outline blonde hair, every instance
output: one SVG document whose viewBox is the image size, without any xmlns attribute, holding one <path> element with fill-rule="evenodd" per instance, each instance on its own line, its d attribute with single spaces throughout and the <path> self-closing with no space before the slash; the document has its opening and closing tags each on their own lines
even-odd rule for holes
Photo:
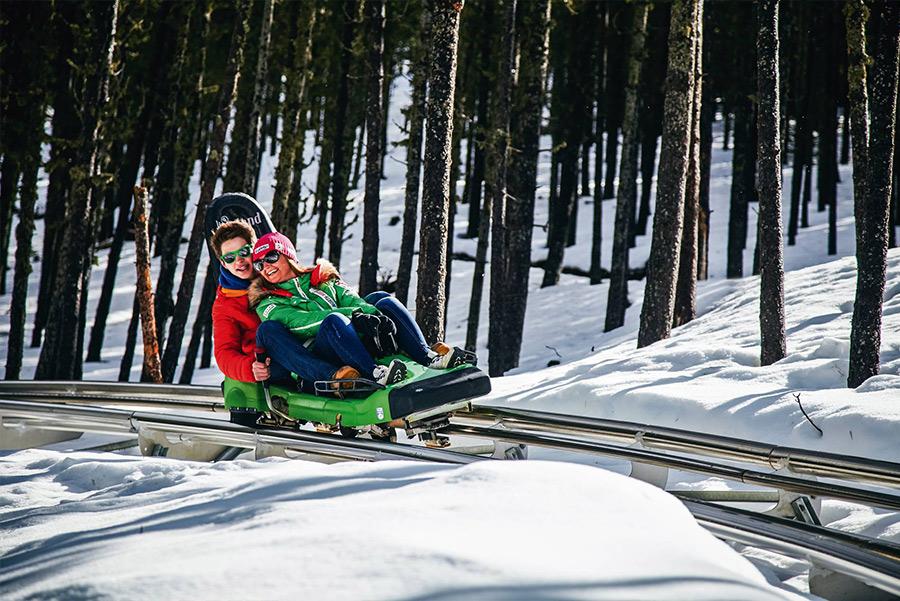
<svg viewBox="0 0 900 601">
<path fill-rule="evenodd" d="M 221 247 L 224 242 L 236 238 L 244 238 L 250 245 L 254 244 L 256 240 L 256 236 L 253 228 L 243 221 L 235 220 L 230 220 L 221 224 L 215 231 L 211 237 L 209 242 L 213 250 L 217 257 L 221 257 Z"/>
</svg>

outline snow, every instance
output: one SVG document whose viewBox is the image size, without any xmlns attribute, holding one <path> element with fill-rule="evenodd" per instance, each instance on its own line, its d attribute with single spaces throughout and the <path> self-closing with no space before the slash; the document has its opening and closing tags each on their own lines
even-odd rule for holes
<svg viewBox="0 0 900 601">
<path fill-rule="evenodd" d="M 0 459 L 0 490 L 3 498 L 0 585 L 6 599 L 43 598 L 318 598 L 341 599 L 397 598 L 556 599 L 794 599 L 799 597 L 770 585 L 755 567 L 695 523 L 683 505 L 656 488 L 613 473 L 579 465 L 544 462 L 481 462 L 463 467 L 405 462 L 319 464 L 285 460 L 243 461 L 209 464 L 87 453 L 60 454 L 31 449 Z"/>
<path fill-rule="evenodd" d="M 673 496 L 612 472 L 629 472 L 621 461 L 531 449 L 530 457 L 555 461 L 491 462 L 462 467 L 404 462 L 322 465 L 300 461 L 267 460 L 204 464 L 80 451 L 78 443 L 0 454 L 0 595 L 4 598 L 311 598 L 662 599 L 765 599 L 808 598 L 805 565 L 764 551 L 726 546 L 701 529 Z M 788 357 L 771 366 L 759 366 L 758 277 L 724 280 L 731 152 L 723 151 L 717 128 L 711 170 L 710 280 L 697 283 L 698 317 L 665 340 L 642 349 L 635 348 L 644 282 L 628 282 L 631 304 L 623 328 L 602 332 L 609 283 L 591 286 L 585 278 L 563 275 L 558 286 L 540 289 L 541 270 L 532 269 L 520 368 L 492 381 L 494 391 L 482 402 L 670 426 L 770 443 L 900 462 L 900 250 L 889 252 L 880 374 L 855 390 L 845 388 L 856 273 L 850 167 L 840 166 L 837 256 L 826 257 L 827 214 L 810 209 L 811 227 L 800 230 L 796 245 L 784 249 Z M 132 304 L 134 248 L 129 242 L 123 252 L 101 362 L 85 364 L 84 379 L 115 380 Z M 405 168 L 402 148 L 386 160 L 382 194 L 379 261 L 386 271 L 397 269 L 401 226 L 388 223 L 402 214 Z M 820 515 L 825 525 L 900 543 L 898 514 L 827 500 Z M 456 260 L 453 265 L 447 339 L 452 345 L 464 342 L 473 263 Z M 587 269 L 589 261 L 592 200 L 579 199 L 578 244 L 566 249 L 565 264 Z M 533 259 L 544 257 L 548 155 L 541 157 Z M 349 282 L 358 280 L 362 222 L 349 226 L 341 271 Z M 672 472 L 668 488 L 704 490 L 745 489 L 743 484 Z M 408 102 L 407 82 L 399 80 L 391 101 L 390 143 L 401 139 L 399 110 Z M 88 315 L 93 316 L 108 256 L 103 250 L 91 275 Z M 258 199 L 270 207 L 275 158 L 265 153 Z M 611 250 L 614 201 L 604 201 L 603 265 L 608 266 Z M 311 262 L 315 223 L 304 223 L 297 246 L 301 261 Z M 26 340 L 30 340 L 39 278 L 39 263 L 30 279 Z M 482 366 L 487 363 L 487 283 L 477 349 Z M 749 273 L 755 241 L 755 205 L 751 206 L 744 266 Z M 631 255 L 631 266 L 642 266 L 649 254 L 649 236 L 640 236 Z M 222 377 L 215 367 L 195 372 L 194 383 L 218 384 Z M 25 349 L 23 378 L 33 377 L 39 349 Z M 455 250 L 475 255 L 475 240 L 455 239 Z M 454 231 L 464 231 L 469 207 L 458 207 Z M 351 212 L 361 211 L 362 190 L 351 191 Z M 142 357 L 139 343 L 130 379 L 138 380 Z M 0 314 L 0 336 L 9 335 L 9 313 Z M 194 206 L 189 202 L 183 235 L 189 236 Z M 304 183 L 314 188 L 315 166 L 303 172 Z M 44 223 L 38 222 L 34 248 L 39 255 Z M 790 191 L 791 170 L 785 170 L 783 190 Z M 315 159 L 312 140 L 306 145 L 307 161 Z M 6 345 L 0 345 L 0 363 L 6 364 Z M 823 435 L 804 416 L 800 404 Z"/>
</svg>

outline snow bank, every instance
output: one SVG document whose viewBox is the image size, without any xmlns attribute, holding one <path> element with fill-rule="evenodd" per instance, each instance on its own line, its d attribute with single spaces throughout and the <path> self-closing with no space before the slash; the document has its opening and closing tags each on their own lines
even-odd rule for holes
<svg viewBox="0 0 900 601">
<path fill-rule="evenodd" d="M 0 596 L 6 599 L 43 598 L 142 598 L 515 599 L 786 599 L 799 597 L 771 586 L 751 563 L 699 527 L 679 501 L 655 488 L 600 469 L 548 462 L 483 462 L 463 467 L 405 462 L 322 464 L 280 460 L 207 464 L 90 453 L 63 454 L 34 449 L 0 457 Z"/>
<path fill-rule="evenodd" d="M 900 248 L 890 251 L 882 333 L 881 374 L 855 390 L 846 389 L 851 323 L 856 280 L 855 258 L 849 257 L 787 273 L 785 303 L 788 356 L 780 362 L 766 367 L 759 366 L 758 278 L 701 282 L 698 291 L 699 315 L 693 322 L 673 330 L 672 337 L 642 349 L 634 348 L 639 315 L 632 308 L 625 326 L 606 335 L 569 337 L 568 353 L 577 353 L 576 345 L 600 349 L 577 361 L 549 369 L 496 379 L 490 402 L 703 431 L 780 444 L 900 462 Z M 567 294 L 576 314 L 580 298 L 562 288 L 546 293 L 539 290 L 534 303 L 559 304 Z M 821 436 L 803 415 L 800 404 L 825 434 Z M 582 331 L 576 320 L 573 332 Z"/>
</svg>

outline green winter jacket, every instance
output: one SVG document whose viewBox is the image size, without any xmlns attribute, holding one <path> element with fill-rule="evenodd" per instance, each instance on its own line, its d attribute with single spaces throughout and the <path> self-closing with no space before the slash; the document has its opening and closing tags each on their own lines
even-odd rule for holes
<svg viewBox="0 0 900 601">
<path fill-rule="evenodd" d="M 281 323 L 301 339 L 310 339 L 316 336 L 321 323 L 330 313 L 339 313 L 349 317 L 355 310 L 370 314 L 380 313 L 373 305 L 367 303 L 354 292 L 339 278 L 328 279 L 313 286 L 312 281 L 318 272 L 314 271 L 302 274 L 292 279 L 274 286 L 266 284 L 260 279 L 254 281 L 249 290 L 249 300 L 262 321 L 276 321 Z"/>
</svg>

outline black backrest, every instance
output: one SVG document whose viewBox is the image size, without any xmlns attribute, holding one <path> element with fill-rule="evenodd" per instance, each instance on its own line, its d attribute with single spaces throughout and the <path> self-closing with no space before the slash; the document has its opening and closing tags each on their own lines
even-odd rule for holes
<svg viewBox="0 0 900 601">
<path fill-rule="evenodd" d="M 208 240 L 219 226 L 227 220 L 240 220 L 245 222 L 255 229 L 257 237 L 276 230 L 268 214 L 255 199 L 245 193 L 224 193 L 213 200 L 207 209 L 205 220 L 205 229 Z M 212 260 L 217 260 L 210 245 L 207 245 Z"/>
</svg>

